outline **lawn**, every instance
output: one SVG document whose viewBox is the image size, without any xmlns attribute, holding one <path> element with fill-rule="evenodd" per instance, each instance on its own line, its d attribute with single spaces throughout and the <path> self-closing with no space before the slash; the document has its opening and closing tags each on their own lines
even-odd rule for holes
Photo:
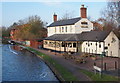
<svg viewBox="0 0 120 83">
<path fill-rule="evenodd" d="M 93 72 L 92 72 L 85 70 L 80 70 L 80 72 L 82 72 L 92 79 L 92 81 L 118 81 L 118 78 L 116 77 L 104 74 L 102 74 L 102 78 L 101 78 L 99 73 L 96 73 L 96 74 Z M 119 78 L 119 80 L 120 80 L 120 79 Z"/>
<path fill-rule="evenodd" d="M 78 80 L 74 75 L 61 65 L 59 64 L 49 56 L 38 51 L 32 48 L 27 47 L 28 50 L 33 52 L 37 54 L 37 55 L 42 57 L 45 61 L 49 62 L 55 69 L 56 70 L 57 70 L 65 81 L 78 81 Z"/>
</svg>

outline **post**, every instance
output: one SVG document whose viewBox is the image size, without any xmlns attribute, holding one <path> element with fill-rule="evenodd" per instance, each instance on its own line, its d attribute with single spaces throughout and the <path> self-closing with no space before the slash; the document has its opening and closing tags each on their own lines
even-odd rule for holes
<svg viewBox="0 0 120 83">
<path fill-rule="evenodd" d="M 117 69 L 117 62 L 115 60 L 115 69 Z"/>
<path fill-rule="evenodd" d="M 60 56 L 61 54 L 61 42 L 59 40 L 60 52 Z"/>
<path fill-rule="evenodd" d="M 56 54 L 56 37 L 55 39 L 55 56 Z"/>
<path fill-rule="evenodd" d="M 101 55 L 101 77 L 102 79 L 102 75 L 103 67 L 103 52 Z"/>
<path fill-rule="evenodd" d="M 97 53 L 97 36 L 96 38 L 96 55 Z"/>
<path fill-rule="evenodd" d="M 64 52 L 66 52 L 66 45 L 64 40 Z"/>
<path fill-rule="evenodd" d="M 104 63 L 104 70 L 106 70 L 106 65 L 108 64 Z"/>
<path fill-rule="evenodd" d="M 96 63 L 94 61 L 94 66 L 96 66 Z M 96 73 L 96 69 L 94 69 L 95 75 Z"/>
</svg>

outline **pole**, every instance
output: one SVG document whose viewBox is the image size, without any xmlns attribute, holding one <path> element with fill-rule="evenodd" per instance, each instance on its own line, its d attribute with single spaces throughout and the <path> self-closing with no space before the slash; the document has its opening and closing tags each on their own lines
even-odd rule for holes
<svg viewBox="0 0 120 83">
<path fill-rule="evenodd" d="M 55 56 L 56 54 L 56 37 L 55 39 Z"/>
</svg>

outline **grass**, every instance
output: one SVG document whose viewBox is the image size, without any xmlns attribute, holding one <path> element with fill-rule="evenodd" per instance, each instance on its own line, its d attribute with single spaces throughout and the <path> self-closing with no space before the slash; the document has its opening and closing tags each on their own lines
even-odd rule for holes
<svg viewBox="0 0 120 83">
<path fill-rule="evenodd" d="M 44 60 L 48 62 L 52 65 L 54 66 L 54 67 L 60 74 L 65 81 L 78 81 L 78 80 L 74 75 L 61 65 L 59 64 L 49 56 L 38 51 L 32 48 L 27 47 L 27 49 L 35 53 L 39 56 L 43 57 Z"/>
<path fill-rule="evenodd" d="M 102 74 L 102 78 L 101 78 L 99 73 L 94 74 L 96 73 L 92 72 L 90 72 L 86 70 L 80 70 L 80 72 L 82 72 L 87 75 L 87 76 L 91 78 L 92 81 L 116 81 L 120 80 L 120 79 L 119 79 L 116 77 L 104 74 Z"/>
</svg>

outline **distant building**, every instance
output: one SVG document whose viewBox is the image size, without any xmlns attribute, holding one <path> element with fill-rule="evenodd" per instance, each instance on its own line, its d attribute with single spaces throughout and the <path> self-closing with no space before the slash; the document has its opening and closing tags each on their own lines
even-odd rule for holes
<svg viewBox="0 0 120 83">
<path fill-rule="evenodd" d="M 106 52 L 106 56 L 120 57 L 120 40 L 118 36 L 117 37 L 113 31 L 103 31 L 102 25 L 96 22 L 92 22 L 87 19 L 87 8 L 83 7 L 85 6 L 83 4 L 81 8 L 80 7 L 81 13 L 81 17 L 70 19 L 65 20 L 57 21 L 57 16 L 55 13 L 53 16 L 54 22 L 50 24 L 47 28 L 48 32 L 48 37 L 44 39 L 43 43 L 44 41 L 43 47 L 47 49 L 59 51 L 64 52 L 81 52 L 97 54 L 101 54 L 105 51 Z"/>
<path fill-rule="evenodd" d="M 34 48 L 38 48 L 43 45 L 43 40 L 42 42 L 43 39 L 38 38 L 40 39 L 29 39 L 31 38 L 27 39 L 23 39 L 17 38 L 16 37 L 17 32 L 19 32 L 19 28 L 29 27 L 31 25 L 29 24 L 24 24 L 22 25 L 17 25 L 15 28 L 11 29 L 10 36 L 11 40 L 12 40 L 19 43 L 23 44 L 27 46 L 30 46 Z M 41 30 L 45 32 L 47 30 L 45 28 Z M 42 36 L 44 37 L 48 36 L 46 35 L 46 34 Z M 22 32 L 21 31 L 21 33 L 22 33 Z"/>
</svg>

